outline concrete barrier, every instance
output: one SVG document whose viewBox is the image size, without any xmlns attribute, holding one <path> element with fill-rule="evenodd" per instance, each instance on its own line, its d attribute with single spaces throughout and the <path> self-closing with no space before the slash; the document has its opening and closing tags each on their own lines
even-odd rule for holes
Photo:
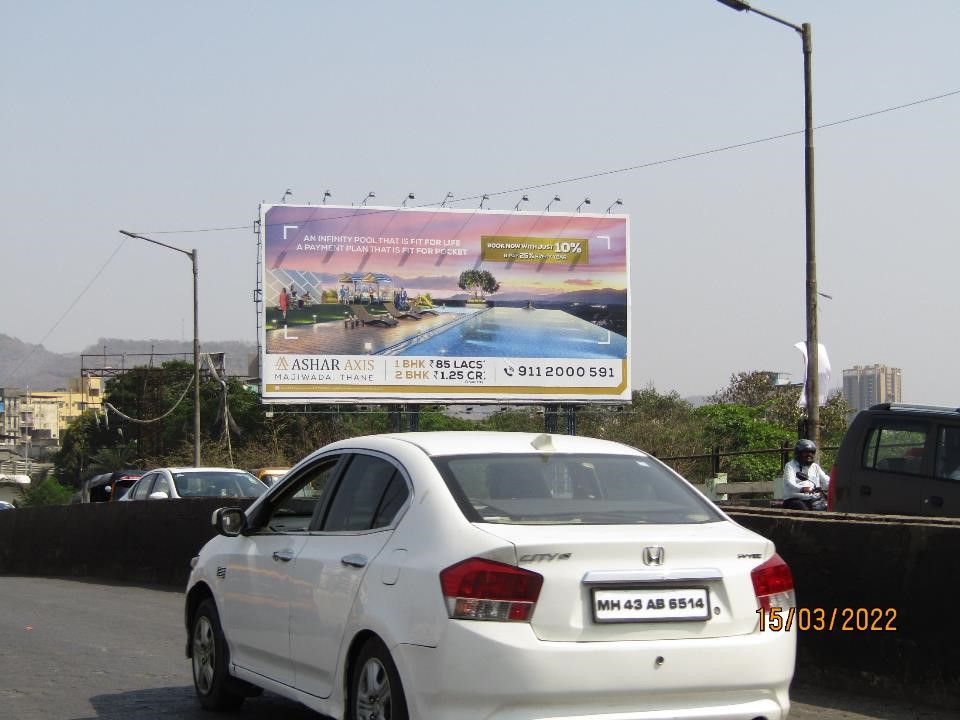
<svg viewBox="0 0 960 720">
<path fill-rule="evenodd" d="M 771 539 L 794 573 L 799 607 L 792 618 L 798 629 L 798 678 L 842 690 L 873 691 L 951 708 L 960 708 L 960 643 L 957 638 L 959 592 L 954 584 L 960 573 L 960 520 L 797 512 L 765 508 L 725 507 L 725 511 L 739 523 Z M 0 511 L 0 574 L 78 577 L 184 588 L 189 572 L 189 561 L 214 533 L 209 521 L 213 510 L 226 504 L 248 505 L 250 500 L 235 503 L 215 498 L 168 501 L 102 503 Z"/>
<path fill-rule="evenodd" d="M 952 519 L 799 512 L 784 510 L 726 507 L 727 513 L 741 524 L 772 540 L 791 568 L 796 582 L 798 611 L 794 615 L 794 622 L 805 621 L 798 628 L 798 676 L 805 681 L 858 692 L 872 691 L 950 708 L 960 708 L 960 643 L 958 639 L 958 611 L 960 567 L 960 521 Z"/>
<path fill-rule="evenodd" d="M 225 505 L 248 506 L 252 499 L 226 501 L 222 498 L 193 498 L 173 501 L 111 502 L 42 507 L 0 511 L 0 573 L 8 574 L 77 577 L 185 588 L 190 569 L 189 563 L 206 541 L 216 534 L 209 520 L 214 510 Z"/>
</svg>

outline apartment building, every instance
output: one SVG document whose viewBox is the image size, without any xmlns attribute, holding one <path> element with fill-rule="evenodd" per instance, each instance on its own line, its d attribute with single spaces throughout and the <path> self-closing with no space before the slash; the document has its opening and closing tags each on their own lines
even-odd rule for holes
<svg viewBox="0 0 960 720">
<path fill-rule="evenodd" d="M 902 401 L 901 388 L 901 369 L 879 364 L 864 366 L 856 365 L 852 368 L 843 370 L 843 396 L 850 408 L 857 411 L 868 408 L 876 404 L 889 402 L 893 403 Z"/>
<path fill-rule="evenodd" d="M 47 391 L 34 391 L 17 388 L 0 388 L 0 444 L 13 445 L 21 444 L 26 438 L 38 435 L 55 439 L 87 409 L 101 409 L 103 400 L 102 391 L 103 379 L 98 377 L 71 378 L 67 390 Z"/>
</svg>

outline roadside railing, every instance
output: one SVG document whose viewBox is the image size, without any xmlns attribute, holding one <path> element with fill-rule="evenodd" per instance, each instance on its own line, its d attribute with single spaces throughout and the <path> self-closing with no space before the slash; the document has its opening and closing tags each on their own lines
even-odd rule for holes
<svg viewBox="0 0 960 720">
<path fill-rule="evenodd" d="M 793 442 L 784 440 L 778 448 L 735 451 L 722 451 L 719 447 L 715 447 L 708 453 L 668 456 L 662 457 L 654 453 L 657 458 L 685 476 L 711 499 L 721 501 L 742 501 L 747 499 L 772 500 L 782 499 L 782 486 L 781 480 L 783 467 L 791 458 L 793 450 Z M 723 470 L 725 459 L 747 456 L 779 456 L 780 468 L 776 476 L 767 480 L 741 481 L 728 479 L 728 473 Z M 822 452 L 833 454 L 839 447 L 821 447 Z M 709 467 L 708 474 L 704 471 Z"/>
</svg>

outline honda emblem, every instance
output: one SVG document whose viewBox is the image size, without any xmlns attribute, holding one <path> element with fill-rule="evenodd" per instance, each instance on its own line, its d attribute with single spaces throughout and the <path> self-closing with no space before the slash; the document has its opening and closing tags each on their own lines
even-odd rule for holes
<svg viewBox="0 0 960 720">
<path fill-rule="evenodd" d="M 665 557 L 665 552 L 663 547 L 659 546 L 648 546 L 643 549 L 643 562 L 647 565 L 654 565 L 658 566 L 663 565 Z"/>
</svg>

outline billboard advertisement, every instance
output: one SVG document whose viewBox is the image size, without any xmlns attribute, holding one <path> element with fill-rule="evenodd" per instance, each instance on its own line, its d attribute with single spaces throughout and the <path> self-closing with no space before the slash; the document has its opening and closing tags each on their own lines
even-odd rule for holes
<svg viewBox="0 0 960 720">
<path fill-rule="evenodd" d="M 283 204 L 260 207 L 261 372 L 263 401 L 279 403 L 324 402 L 349 403 L 433 402 L 452 403 L 501 402 L 629 402 L 629 220 L 625 215 L 391 207 L 296 206 Z"/>
</svg>

